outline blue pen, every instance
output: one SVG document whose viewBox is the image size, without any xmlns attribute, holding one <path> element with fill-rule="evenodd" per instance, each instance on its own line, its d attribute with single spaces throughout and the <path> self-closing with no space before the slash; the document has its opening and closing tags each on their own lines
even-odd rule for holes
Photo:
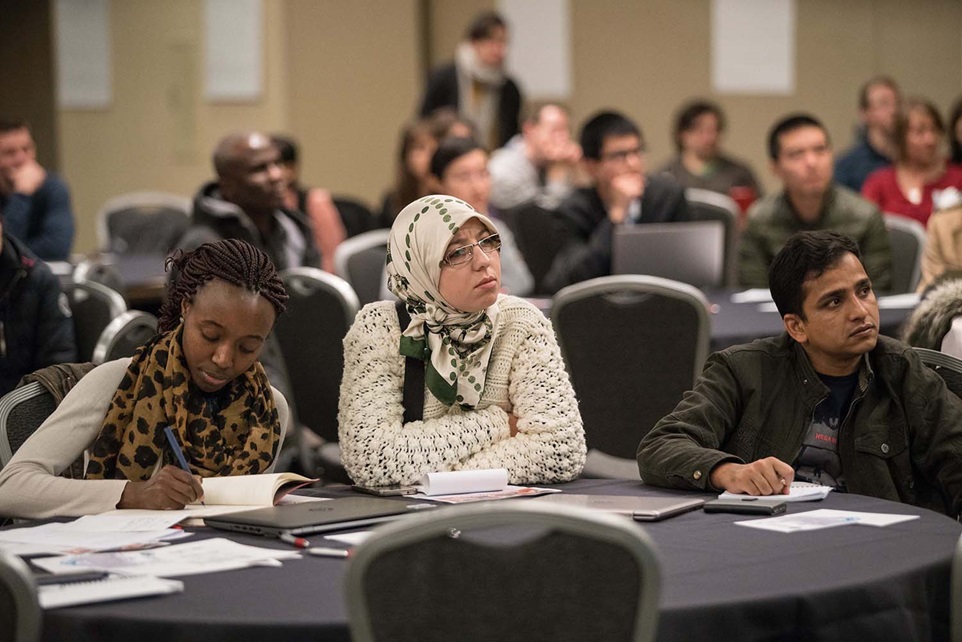
<svg viewBox="0 0 962 642">
<path fill-rule="evenodd" d="M 167 440 L 177 460 L 180 467 L 189 474 L 193 475 L 193 474 L 186 460 L 182 450 L 174 434 L 171 426 L 166 426 L 164 430 Z M 200 500 L 202 505 L 206 505 L 204 501 Z"/>
</svg>

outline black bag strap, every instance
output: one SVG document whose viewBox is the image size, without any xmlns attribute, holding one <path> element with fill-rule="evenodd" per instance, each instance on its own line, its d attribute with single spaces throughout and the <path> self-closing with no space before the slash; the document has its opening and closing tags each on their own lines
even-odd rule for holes
<svg viewBox="0 0 962 642">
<path fill-rule="evenodd" d="M 425 364 L 422 360 L 412 357 L 406 356 L 403 393 L 404 424 L 423 419 Z M 402 334 L 410 323 L 411 319 L 407 311 L 405 302 L 399 300 L 395 305 Z"/>
</svg>

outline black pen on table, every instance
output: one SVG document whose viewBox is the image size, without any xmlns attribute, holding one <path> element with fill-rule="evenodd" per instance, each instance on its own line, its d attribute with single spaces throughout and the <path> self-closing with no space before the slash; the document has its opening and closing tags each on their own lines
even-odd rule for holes
<svg viewBox="0 0 962 642">
<path fill-rule="evenodd" d="M 182 450 L 174 434 L 171 426 L 166 426 L 164 430 L 167 440 L 177 460 L 179 465 L 184 471 L 193 476 L 193 474 L 185 458 Z M 201 505 L 206 506 L 204 500 L 201 500 Z"/>
</svg>

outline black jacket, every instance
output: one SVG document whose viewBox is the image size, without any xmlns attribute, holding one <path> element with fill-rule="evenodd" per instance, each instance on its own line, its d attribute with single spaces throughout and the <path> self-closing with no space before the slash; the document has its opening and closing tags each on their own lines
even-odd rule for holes
<svg viewBox="0 0 962 642">
<path fill-rule="evenodd" d="M 798 454 L 810 424 L 816 405 L 830 393 L 819 379 L 803 348 L 785 334 L 712 354 L 692 391 L 688 391 L 672 413 L 661 419 L 641 441 L 637 456 L 640 473 L 646 484 L 710 492 L 711 469 L 724 462 L 746 463 L 772 456 L 792 465 Z M 881 335 L 875 348 L 867 354 L 859 371 L 859 384 L 847 417 L 838 430 L 838 451 L 849 492 L 917 505 L 956 516 L 962 513 L 962 401 L 948 390 L 941 377 L 922 363 L 911 347 Z"/>
<path fill-rule="evenodd" d="M 456 64 L 452 62 L 436 69 L 430 76 L 422 103 L 420 113 L 422 117 L 428 116 L 437 109 L 444 107 L 452 107 L 457 111 L 460 104 Z M 498 147 L 505 145 L 509 139 L 519 132 L 519 123 L 522 99 L 519 87 L 511 78 L 506 78 L 501 90 L 498 108 Z"/>
<path fill-rule="evenodd" d="M 574 192 L 559 205 L 558 213 L 570 232 L 571 237 L 568 243 L 556 256 L 544 280 L 544 290 L 553 293 L 568 285 L 611 274 L 612 234 L 614 226 L 608 217 L 606 208 L 596 189 L 592 187 L 579 189 Z M 690 215 L 683 188 L 670 176 L 654 174 L 646 177 L 645 187 L 641 200 L 641 224 L 689 221 Z"/>
<path fill-rule="evenodd" d="M 301 266 L 320 267 L 320 254 L 314 242 L 313 230 L 305 215 L 298 211 L 278 210 L 279 215 L 297 229 L 300 239 L 289 238 L 283 226 L 277 225 L 271 238 L 264 238 L 248 216 L 237 206 L 220 198 L 219 188 L 214 181 L 204 185 L 195 196 L 189 227 L 176 247 L 188 251 L 193 250 L 205 243 L 225 239 L 237 239 L 245 241 L 265 252 L 278 270 Z"/>
<path fill-rule="evenodd" d="M 3 248 L 0 254 L 0 395 L 5 394 L 14 388 L 22 376 L 44 367 L 60 363 L 77 361 L 73 321 L 67 299 L 61 289 L 58 281 L 46 265 L 31 254 L 20 241 L 7 234 L 3 234 Z"/>
</svg>

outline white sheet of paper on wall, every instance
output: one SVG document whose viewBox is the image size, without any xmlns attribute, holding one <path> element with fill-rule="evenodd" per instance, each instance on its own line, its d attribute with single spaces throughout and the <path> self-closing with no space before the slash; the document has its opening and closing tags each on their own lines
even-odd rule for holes
<svg viewBox="0 0 962 642">
<path fill-rule="evenodd" d="M 510 45 L 506 62 L 508 70 L 518 81 L 524 94 L 528 97 L 567 100 L 571 93 L 571 45 L 569 0 L 499 0 L 497 6 L 509 25 L 510 32 L 509 37 Z"/>
<path fill-rule="evenodd" d="M 63 109 L 101 109 L 111 106 L 112 95 L 111 34 L 109 16 L 110 4 L 108 0 L 57 0 L 55 6 L 55 26 L 57 73 L 57 96 L 59 107 Z"/>
<path fill-rule="evenodd" d="M 712 0 L 712 88 L 718 93 L 747 94 L 789 95 L 795 92 L 795 37 L 796 13 L 795 0 Z"/>
<path fill-rule="evenodd" d="M 205 88 L 205 99 L 213 101 L 234 101 L 247 102 L 259 99 L 262 92 L 263 26 L 263 6 L 261 0 L 205 0 L 204 6 Z"/>
</svg>

